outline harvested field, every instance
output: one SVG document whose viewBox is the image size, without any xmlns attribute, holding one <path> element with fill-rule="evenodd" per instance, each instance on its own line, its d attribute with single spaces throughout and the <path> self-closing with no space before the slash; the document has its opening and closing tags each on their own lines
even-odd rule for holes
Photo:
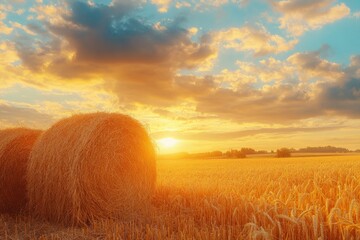
<svg viewBox="0 0 360 240">
<path fill-rule="evenodd" d="M 39 222 L 27 217 L 10 217 L 4 215 L 0 217 L 0 229 L 2 238 L 12 239 L 18 237 L 24 239 L 36 238 L 47 239 L 192 239 L 360 239 L 360 156 L 320 156 L 315 157 L 299 157 L 282 159 L 272 158 L 227 159 L 211 160 L 158 160 L 158 186 L 152 202 L 153 206 L 152 212 L 145 218 L 127 222 L 110 220 L 97 222 L 90 226 L 77 228 L 67 228 Z"/>
</svg>

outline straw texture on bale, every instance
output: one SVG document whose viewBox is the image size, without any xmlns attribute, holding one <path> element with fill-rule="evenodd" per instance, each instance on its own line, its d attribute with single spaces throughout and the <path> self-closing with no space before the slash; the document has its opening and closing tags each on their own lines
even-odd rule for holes
<svg viewBox="0 0 360 240">
<path fill-rule="evenodd" d="M 143 126 L 137 121 L 127 115 L 104 113 L 94 113 L 78 115 L 62 120 L 46 131 L 35 145 L 31 154 L 28 169 L 28 183 L 29 209 L 34 216 L 54 222 L 69 225 L 86 224 L 95 220 L 104 218 L 127 219 L 137 214 L 147 207 L 155 187 L 156 177 L 156 155 L 152 142 Z"/>
<path fill-rule="evenodd" d="M 41 131 L 22 128 L 15 128 L 13 129 L 0 130 L 0 212 L 12 213 L 16 213 L 25 209 L 26 203 L 26 172 L 29 155 L 34 143 L 41 133 Z"/>
</svg>

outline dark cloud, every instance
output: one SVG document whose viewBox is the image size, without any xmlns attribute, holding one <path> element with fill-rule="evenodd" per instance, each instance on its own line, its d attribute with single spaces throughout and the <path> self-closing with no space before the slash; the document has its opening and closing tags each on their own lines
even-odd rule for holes
<svg viewBox="0 0 360 240">
<path fill-rule="evenodd" d="M 70 19 L 73 22 L 82 26 L 90 28 L 106 28 L 110 27 L 114 19 L 119 18 L 125 17 L 128 13 L 133 11 L 136 7 L 133 1 L 127 1 L 115 2 L 115 4 L 111 6 L 100 4 L 96 6 L 92 6 L 85 2 L 77 1 L 69 1 L 72 12 L 72 14 L 66 18 Z"/>
<path fill-rule="evenodd" d="M 75 61 L 84 62 L 95 62 L 101 64 L 131 63 L 140 64 L 163 64 L 173 68 L 184 67 L 195 67 L 198 59 L 207 48 L 190 40 L 187 30 L 181 27 L 181 21 L 175 20 L 165 26 L 156 26 L 135 15 L 134 10 L 134 6 L 122 3 L 116 3 L 111 6 L 103 5 L 91 6 L 86 3 L 76 1 L 70 4 L 72 11 L 71 16 L 67 17 L 75 27 L 71 28 L 67 26 L 50 26 L 50 29 L 57 35 L 65 38 L 76 52 L 76 57 Z"/>
<path fill-rule="evenodd" d="M 213 57 L 216 52 L 206 38 L 201 38 L 198 43 L 192 40 L 190 32 L 181 26 L 185 19 L 179 17 L 164 24 L 151 22 L 147 19 L 139 16 L 139 5 L 129 1 L 114 2 L 111 6 L 101 4 L 93 5 L 80 1 L 69 1 L 70 14 L 64 15 L 61 22 L 56 24 L 48 22 L 43 23 L 48 32 L 43 41 L 31 41 L 27 39 L 17 40 L 17 51 L 25 66 L 34 71 L 48 73 L 60 76 L 63 80 L 72 81 L 80 79 L 85 82 L 89 81 L 93 78 L 104 79 L 104 88 L 118 95 L 120 100 L 126 100 L 150 104 L 170 104 L 188 93 L 199 91 L 200 85 L 191 82 L 187 83 L 181 79 L 177 80 L 176 74 L 179 69 L 190 69 L 198 67 Z M 42 29 L 34 25 L 31 29 L 36 29 L 39 33 Z"/>
<path fill-rule="evenodd" d="M 333 114 L 343 115 L 354 118 L 360 118 L 360 55 L 356 55 L 351 58 L 351 62 L 349 67 L 345 68 L 343 72 L 344 76 L 336 81 L 328 83 L 324 83 L 320 85 L 321 90 L 319 96 L 319 101 L 324 109 Z"/>
<path fill-rule="evenodd" d="M 335 101 L 355 101 L 360 100 L 360 79 L 351 79 L 336 85 L 331 85 L 327 88 L 325 89 L 324 93 L 327 98 L 332 100 Z"/>
<path fill-rule="evenodd" d="M 53 24 L 48 22 L 44 23 L 52 35 L 47 36 L 52 41 L 37 42 L 36 45 L 18 43 L 18 52 L 24 63 L 33 69 L 45 62 L 50 62 L 45 70 L 61 75 L 63 67 L 75 68 L 69 71 L 76 75 L 86 74 L 90 72 L 105 74 L 111 72 L 125 73 L 129 66 L 137 67 L 141 71 L 142 65 L 160 67 L 171 74 L 178 69 L 196 67 L 215 52 L 205 41 L 193 42 L 187 29 L 180 26 L 184 20 L 180 17 L 164 25 L 152 23 L 137 15 L 137 6 L 131 2 L 116 2 L 112 5 L 104 5 L 100 4 L 93 6 L 81 1 L 70 1 L 70 15 L 63 15 L 63 23 Z M 61 54 L 63 50 L 73 51 L 75 55 L 71 59 Z M 67 48 L 59 48 L 59 41 L 68 43 Z M 32 24 L 32 29 L 42 30 Z M 77 74 L 74 71 L 77 66 Z M 55 52 L 59 54 L 50 55 Z M 30 43 L 29 40 L 23 42 Z"/>
<path fill-rule="evenodd" d="M 319 97 L 322 103 L 323 108 L 335 114 L 339 114 L 351 117 L 356 117 L 356 118 L 360 117 L 360 78 L 357 79 L 353 78 L 338 82 L 334 84 L 325 85 Z"/>
<path fill-rule="evenodd" d="M 323 45 L 319 50 L 311 52 L 297 53 L 293 55 L 288 59 L 290 62 L 298 67 L 300 71 L 311 71 L 311 72 L 316 74 L 317 75 L 328 75 L 340 73 L 342 70 L 340 65 L 335 63 L 332 63 L 323 59 L 322 56 L 326 56 L 331 51 L 329 46 L 327 45 Z"/>
</svg>

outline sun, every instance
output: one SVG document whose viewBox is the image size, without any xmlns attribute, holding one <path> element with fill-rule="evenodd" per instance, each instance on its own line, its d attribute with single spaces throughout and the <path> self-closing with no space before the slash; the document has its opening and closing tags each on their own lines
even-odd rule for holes
<svg viewBox="0 0 360 240">
<path fill-rule="evenodd" d="M 160 147 L 165 148 L 171 148 L 177 145 L 178 141 L 177 139 L 171 137 L 168 137 L 160 139 L 157 141 L 160 146 Z"/>
</svg>

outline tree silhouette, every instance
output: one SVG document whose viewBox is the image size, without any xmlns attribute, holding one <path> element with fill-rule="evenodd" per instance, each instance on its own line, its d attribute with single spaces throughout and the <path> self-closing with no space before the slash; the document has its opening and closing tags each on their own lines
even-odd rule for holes
<svg viewBox="0 0 360 240">
<path fill-rule="evenodd" d="M 291 151 L 287 148 L 280 148 L 282 149 L 278 149 L 276 153 L 276 156 L 279 158 L 291 157 Z"/>
</svg>

